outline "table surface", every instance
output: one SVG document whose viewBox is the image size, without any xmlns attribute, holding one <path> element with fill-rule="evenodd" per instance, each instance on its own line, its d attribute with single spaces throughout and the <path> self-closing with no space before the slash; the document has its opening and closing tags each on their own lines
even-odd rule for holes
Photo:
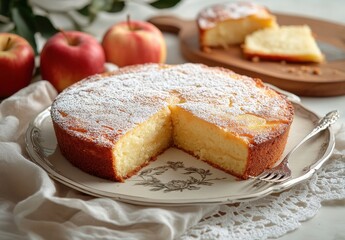
<svg viewBox="0 0 345 240">
<path fill-rule="evenodd" d="M 295 239 L 345 239 L 345 200 L 332 201 L 325 202 L 322 207 L 314 218 L 302 223 L 298 229 L 279 238 L 280 240 Z M 138 3 L 141 1 L 130 1 L 125 10 L 115 16 L 108 14 L 101 14 L 94 24 L 86 30 L 99 37 L 103 36 L 105 30 L 116 21 L 126 19 L 126 15 L 129 13 L 133 19 L 146 19 L 154 15 L 169 14 L 174 14 L 180 18 L 189 19 L 194 19 L 197 13 L 203 7 L 216 3 L 226 1 L 214 0 L 183 0 L 177 7 L 159 12 L 152 8 L 144 4 Z M 301 15 L 330 21 L 343 24 L 345 25 L 345 0 L 334 0 L 330 1 L 320 0 L 258 0 L 260 1 L 253 1 L 266 6 L 273 12 L 277 12 L 286 13 L 294 15 Z M 345 123 L 345 96 L 338 96 L 336 97 L 319 98 L 301 97 L 302 103 L 311 110 L 322 116 L 330 110 L 339 109 L 341 116 L 340 122 Z M 176 64 L 186 62 L 179 50 L 178 40 L 175 34 L 164 33 L 166 39 L 168 51 L 167 58 L 167 63 Z"/>
</svg>

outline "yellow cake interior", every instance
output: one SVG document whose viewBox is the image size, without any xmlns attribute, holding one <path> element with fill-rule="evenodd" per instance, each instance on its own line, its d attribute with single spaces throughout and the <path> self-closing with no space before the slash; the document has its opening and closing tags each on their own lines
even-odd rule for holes
<svg viewBox="0 0 345 240">
<path fill-rule="evenodd" d="M 170 111 L 168 106 L 157 113 L 145 122 L 141 124 L 128 133 L 114 146 L 113 153 L 116 165 L 115 169 L 117 169 L 119 176 L 126 177 L 128 173 L 135 171 L 139 166 L 145 165 L 151 158 L 151 156 L 156 156 L 161 153 L 171 145 L 172 141 L 172 125 L 170 115 Z"/>
<path fill-rule="evenodd" d="M 280 26 L 279 28 L 259 30 L 247 36 L 244 45 L 244 53 L 251 56 L 256 56 L 263 59 L 267 58 L 272 59 L 276 58 L 280 60 L 302 61 L 321 62 L 323 61 L 324 57 L 316 43 L 311 30 L 307 25 L 293 25 L 291 26 Z"/>
<path fill-rule="evenodd" d="M 248 34 L 253 32 L 259 29 L 266 28 L 276 27 L 276 22 L 271 18 L 260 18 L 254 15 L 246 18 L 234 20 L 227 20 L 218 24 L 214 27 L 207 30 L 207 34 L 203 34 L 202 44 L 206 46 L 212 47 L 216 47 L 221 46 L 226 48 L 229 45 L 238 44 L 243 43 L 245 38 Z"/>
<path fill-rule="evenodd" d="M 200 43 L 202 48 L 215 47 L 221 47 L 225 48 L 231 45 L 244 43 L 245 36 L 259 29 L 270 28 L 278 26 L 275 16 L 269 12 L 267 8 L 253 3 L 236 1 L 238 2 L 232 2 L 221 4 L 215 4 L 207 7 L 198 13 L 197 20 Z"/>
<path fill-rule="evenodd" d="M 175 106 L 172 112 L 173 132 L 174 144 L 178 147 L 192 153 L 199 158 L 220 167 L 224 170 L 235 174 L 236 175 L 240 175 L 244 172 L 248 155 L 248 142 L 243 138 L 236 136 L 229 132 L 210 123 L 196 117 L 192 114 L 182 108 Z"/>
<path fill-rule="evenodd" d="M 156 156 L 163 152 L 169 147 L 174 146 L 187 152 L 192 154 L 196 157 L 218 167 L 227 172 L 240 176 L 245 172 L 248 156 L 248 146 L 249 142 L 244 136 L 237 136 L 230 132 L 195 116 L 190 112 L 177 105 L 171 105 L 163 109 L 128 133 L 114 146 L 113 153 L 116 165 L 114 168 L 122 178 L 128 178 L 127 174 L 132 172 L 146 164 L 151 160 L 151 156 Z M 242 121 L 245 128 L 253 130 L 257 132 L 264 131 L 271 127 L 265 119 L 247 114 L 237 116 L 237 120 Z"/>
</svg>

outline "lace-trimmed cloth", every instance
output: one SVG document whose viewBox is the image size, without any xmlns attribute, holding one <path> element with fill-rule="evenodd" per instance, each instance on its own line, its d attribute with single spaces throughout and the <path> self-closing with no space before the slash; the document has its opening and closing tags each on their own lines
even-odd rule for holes
<svg viewBox="0 0 345 240">
<path fill-rule="evenodd" d="M 336 133 L 336 147 L 330 160 L 311 178 L 307 182 L 301 183 L 288 190 L 281 193 L 272 194 L 264 198 L 252 201 L 225 205 L 220 206 L 217 212 L 204 218 L 196 225 L 187 230 L 183 235 L 181 239 L 190 239 L 190 237 L 201 239 L 235 239 L 250 240 L 257 239 L 276 238 L 296 229 L 300 226 L 300 222 L 307 220 L 315 216 L 320 208 L 323 201 L 341 199 L 345 199 L 345 126 L 343 123 Z"/>
</svg>

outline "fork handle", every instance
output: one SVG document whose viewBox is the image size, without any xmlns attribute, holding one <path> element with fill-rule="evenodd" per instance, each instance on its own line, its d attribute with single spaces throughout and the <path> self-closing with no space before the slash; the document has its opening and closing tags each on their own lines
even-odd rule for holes
<svg viewBox="0 0 345 240">
<path fill-rule="evenodd" d="M 322 118 L 320 119 L 318 123 L 311 132 L 302 139 L 286 156 L 283 160 L 288 159 L 289 155 L 290 155 L 295 151 L 304 143 L 311 138 L 320 132 L 324 130 L 336 122 L 340 115 L 338 110 L 335 110 L 328 113 Z"/>
</svg>

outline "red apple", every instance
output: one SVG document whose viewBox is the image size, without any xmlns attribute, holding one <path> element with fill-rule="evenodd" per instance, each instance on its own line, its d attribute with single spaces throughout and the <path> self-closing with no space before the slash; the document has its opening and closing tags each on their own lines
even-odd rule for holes
<svg viewBox="0 0 345 240">
<path fill-rule="evenodd" d="M 68 31 L 64 32 L 60 32 L 56 34 L 48 40 L 41 51 L 40 62 L 40 69 L 42 78 L 51 82 L 54 87 L 60 92 L 67 87 L 76 82 L 88 76 L 95 74 L 104 72 L 105 57 L 103 49 L 99 42 L 92 36 L 86 33 L 75 31 Z"/>
<path fill-rule="evenodd" d="M 103 38 L 102 45 L 104 49 L 107 61 L 115 64 L 120 67 L 130 65 L 148 63 L 161 63 L 165 62 L 166 56 L 166 44 L 161 31 L 152 24 L 148 22 L 138 21 L 131 21 L 128 19 L 127 21 L 121 22 L 110 27 Z"/>
<path fill-rule="evenodd" d="M 34 58 L 35 56 L 34 51 L 30 44 L 23 38 L 15 34 L 7 33 L 0 33 L 0 98 L 8 97 L 22 88 L 27 86 L 31 82 L 34 68 Z"/>
</svg>

